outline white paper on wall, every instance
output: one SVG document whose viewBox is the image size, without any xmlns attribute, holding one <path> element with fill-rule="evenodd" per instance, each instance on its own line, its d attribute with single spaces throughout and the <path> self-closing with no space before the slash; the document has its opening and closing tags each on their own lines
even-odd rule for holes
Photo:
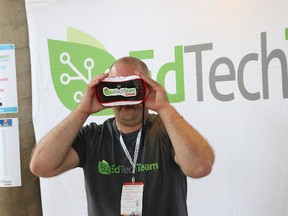
<svg viewBox="0 0 288 216">
<path fill-rule="evenodd" d="M 21 186 L 21 176 L 20 155 L 19 137 L 19 133 L 18 118 L 0 118 L 0 187 L 14 187 Z"/>
</svg>

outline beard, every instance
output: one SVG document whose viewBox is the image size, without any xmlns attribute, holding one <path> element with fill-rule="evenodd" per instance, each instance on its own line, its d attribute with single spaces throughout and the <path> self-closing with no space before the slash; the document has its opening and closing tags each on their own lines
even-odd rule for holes
<svg viewBox="0 0 288 216">
<path fill-rule="evenodd" d="M 137 124 L 141 123 L 142 119 L 142 109 L 143 109 L 142 105 L 126 105 L 124 106 L 120 106 L 114 107 L 114 111 L 117 121 L 121 122 L 121 124 L 128 126 L 133 126 Z"/>
</svg>

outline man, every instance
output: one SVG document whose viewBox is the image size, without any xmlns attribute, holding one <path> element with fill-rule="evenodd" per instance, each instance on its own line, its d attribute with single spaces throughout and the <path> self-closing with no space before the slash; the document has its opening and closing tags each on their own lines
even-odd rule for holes
<svg viewBox="0 0 288 216">
<path fill-rule="evenodd" d="M 186 201 L 187 191 L 186 177 L 199 178 L 208 175 L 211 171 L 214 160 L 214 155 L 212 149 L 203 137 L 184 120 L 169 102 L 163 87 L 148 76 L 148 68 L 142 61 L 131 57 L 125 57 L 116 61 L 111 67 L 109 72 L 96 77 L 89 83 L 82 99 L 77 108 L 73 111 L 60 123 L 39 141 L 34 150 L 29 168 L 35 175 L 45 177 L 55 176 L 78 166 L 83 168 L 84 172 L 89 215 L 117 216 L 124 214 L 127 202 L 126 185 L 134 185 L 138 188 L 131 187 L 133 196 L 137 196 L 137 200 L 133 198 L 139 211 L 145 216 L 164 215 L 175 215 L 184 216 L 188 214 Z M 99 103 L 95 94 L 95 87 L 107 77 L 129 76 L 132 75 L 140 76 L 146 83 L 148 92 L 143 104 L 118 106 L 113 107 L 115 118 L 110 118 L 100 125 L 95 123 L 82 127 L 87 118 L 93 113 L 96 113 L 106 108 Z M 147 109 L 154 110 L 158 114 L 149 114 Z M 144 138 L 141 143 L 140 136 Z M 142 129 L 143 119 L 145 123 Z"/>
</svg>

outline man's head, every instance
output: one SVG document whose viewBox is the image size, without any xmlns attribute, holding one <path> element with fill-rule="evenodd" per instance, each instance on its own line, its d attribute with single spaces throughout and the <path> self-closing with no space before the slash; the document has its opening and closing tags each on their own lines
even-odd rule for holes
<svg viewBox="0 0 288 216">
<path fill-rule="evenodd" d="M 125 57 L 118 59 L 111 67 L 109 73 L 109 77 L 128 76 L 135 75 L 135 71 L 137 71 L 148 74 L 148 68 L 144 62 L 136 58 L 132 57 Z M 136 105 L 122 106 L 117 106 L 113 108 L 117 124 L 120 125 L 125 126 L 126 128 L 132 127 L 130 128 L 136 127 L 142 123 L 142 112 L 143 108 L 141 103 Z M 148 112 L 148 110 L 145 110 L 145 116 Z"/>
<path fill-rule="evenodd" d="M 146 64 L 142 61 L 136 58 L 132 57 L 125 57 L 118 59 L 111 67 L 109 73 L 109 77 L 126 76 L 135 75 L 135 71 L 143 72 L 144 73 L 148 74 L 148 68 Z"/>
</svg>

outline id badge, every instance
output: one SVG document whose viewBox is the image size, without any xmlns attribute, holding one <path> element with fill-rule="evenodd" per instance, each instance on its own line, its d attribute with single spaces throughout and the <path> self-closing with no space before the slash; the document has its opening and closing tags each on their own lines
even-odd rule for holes
<svg viewBox="0 0 288 216">
<path fill-rule="evenodd" d="M 142 182 L 137 182 L 133 183 L 129 182 L 125 182 L 122 187 L 121 202 L 121 215 L 124 216 L 128 216 L 133 215 L 138 216 L 142 216 L 142 212 L 143 196 L 144 183 Z"/>
</svg>

